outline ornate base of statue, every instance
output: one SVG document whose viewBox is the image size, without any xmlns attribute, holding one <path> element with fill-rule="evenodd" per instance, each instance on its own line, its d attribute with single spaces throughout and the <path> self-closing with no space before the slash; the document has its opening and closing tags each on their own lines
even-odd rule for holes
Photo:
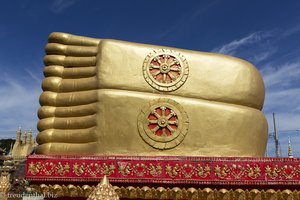
<svg viewBox="0 0 300 200">
<path fill-rule="evenodd" d="M 31 186 L 42 193 L 51 192 L 63 197 L 87 197 L 104 176 L 107 176 L 120 198 L 163 199 L 209 199 L 216 196 L 229 196 L 235 199 L 242 197 L 249 199 L 257 198 L 266 199 L 270 197 L 288 197 L 292 199 L 296 199 L 300 197 L 300 193 L 294 190 L 298 189 L 300 182 L 300 159 L 285 158 L 283 159 L 270 158 L 220 157 L 174 157 L 170 156 L 166 157 L 122 156 L 95 156 L 89 157 L 67 156 L 39 156 L 35 155 L 28 157 L 27 163 L 26 178 L 31 182 Z M 217 199 L 227 199 L 225 197 Z"/>
</svg>

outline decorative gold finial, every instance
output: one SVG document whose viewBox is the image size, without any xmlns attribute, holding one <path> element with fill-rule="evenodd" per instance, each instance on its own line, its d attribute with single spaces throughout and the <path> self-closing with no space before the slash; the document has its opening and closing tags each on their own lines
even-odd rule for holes
<svg viewBox="0 0 300 200">
<path fill-rule="evenodd" d="M 31 144 L 32 142 L 32 129 L 30 129 L 28 133 L 27 142 L 25 143 Z"/>
<path fill-rule="evenodd" d="M 26 144 L 27 134 L 27 133 L 28 132 L 24 131 L 22 144 Z"/>
<path fill-rule="evenodd" d="M 105 175 L 102 180 L 101 179 L 100 185 L 109 185 L 110 184 L 106 175 Z"/>
<path fill-rule="evenodd" d="M 6 174 L 2 172 L 0 179 L 0 192 L 7 193 L 9 190 L 11 186 L 9 179 L 9 176 Z"/>
<path fill-rule="evenodd" d="M 16 143 L 21 143 L 21 128 L 19 125 L 17 132 L 16 139 Z"/>
<path fill-rule="evenodd" d="M 89 196 L 87 200 L 119 200 L 119 198 L 117 194 L 114 190 L 112 186 L 109 182 L 107 177 L 105 176 L 104 176 L 100 183 L 99 183 Z"/>
<path fill-rule="evenodd" d="M 293 154 L 291 142 L 290 137 L 288 137 L 288 158 L 293 158 Z"/>
</svg>

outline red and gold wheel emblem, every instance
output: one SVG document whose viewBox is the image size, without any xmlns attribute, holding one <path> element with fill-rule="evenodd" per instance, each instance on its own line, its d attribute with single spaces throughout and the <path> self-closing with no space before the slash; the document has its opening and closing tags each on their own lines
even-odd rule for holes
<svg viewBox="0 0 300 200">
<path fill-rule="evenodd" d="M 187 132 L 188 126 L 188 118 L 182 107 L 176 102 L 170 99 L 161 98 L 163 99 L 153 100 L 152 102 L 142 109 L 141 113 L 139 114 L 138 123 L 139 132 L 144 141 L 150 145 L 155 148 L 162 149 L 168 149 L 173 148 L 180 144 L 184 138 Z"/>
<path fill-rule="evenodd" d="M 145 59 L 143 67 L 143 74 L 145 79 L 149 85 L 156 89 L 160 91 L 173 91 L 177 89 L 183 85 L 187 78 L 189 73 L 188 64 L 185 58 L 180 54 L 172 50 L 164 49 L 156 50 L 150 53 Z"/>
<path fill-rule="evenodd" d="M 154 108 L 150 114 L 148 116 L 148 123 L 149 123 L 148 127 L 152 132 L 154 135 L 164 137 L 172 136 L 173 133 L 177 130 L 178 120 L 177 115 L 172 109 L 162 106 L 160 107 Z"/>
</svg>

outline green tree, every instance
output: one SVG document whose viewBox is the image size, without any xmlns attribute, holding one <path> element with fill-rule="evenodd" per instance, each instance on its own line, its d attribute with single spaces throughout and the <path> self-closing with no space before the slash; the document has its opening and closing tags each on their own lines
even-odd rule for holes
<svg viewBox="0 0 300 200">
<path fill-rule="evenodd" d="M 6 154 L 8 154 L 10 150 L 12 144 L 13 145 L 15 141 L 15 139 L 0 139 L 0 147 L 5 150 Z"/>
</svg>

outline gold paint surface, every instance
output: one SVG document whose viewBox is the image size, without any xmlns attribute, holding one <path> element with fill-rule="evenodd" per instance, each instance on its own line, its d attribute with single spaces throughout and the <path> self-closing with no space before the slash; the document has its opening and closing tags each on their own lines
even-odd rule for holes
<svg viewBox="0 0 300 200">
<path fill-rule="evenodd" d="M 219 54 L 199 52 L 173 48 L 173 50 L 182 54 L 187 61 L 189 68 L 189 74 L 187 79 L 183 85 L 178 89 L 172 92 L 165 92 L 162 94 L 168 94 L 186 97 L 197 98 L 209 100 L 248 106 L 253 108 L 262 109 L 264 98 L 264 86 L 263 81 L 259 73 L 255 67 L 249 63 L 240 59 Z M 112 40 L 102 40 L 99 45 L 99 55 L 97 58 L 98 73 L 100 88 L 121 89 L 127 90 L 154 93 L 162 93 L 154 89 L 146 82 L 141 74 L 141 69 L 145 59 L 150 53 L 165 48 L 158 46 L 148 45 Z M 121 78 L 116 75 L 120 74 Z"/>
<path fill-rule="evenodd" d="M 71 35 L 63 33 L 51 33 L 46 49 L 44 79 L 42 86 L 44 91 L 40 97 L 40 103 L 38 128 L 40 132 L 37 137 L 39 145 L 36 149 L 36 153 L 41 154 L 64 155 L 173 155 L 196 156 L 264 156 L 267 139 L 267 122 L 261 111 L 264 99 L 264 86 L 261 76 L 254 66 L 247 62 L 236 58 L 217 54 L 192 51 L 179 49 L 133 43 L 114 40 L 103 40 Z M 141 112 L 146 114 L 144 108 L 152 102 L 167 99 L 178 103 L 179 111 L 183 110 L 188 120 L 187 133 L 171 145 L 157 146 L 148 141 L 140 135 L 139 129 L 148 125 L 146 121 L 140 120 Z M 151 64 L 159 65 L 159 72 L 151 71 Z M 167 64 L 162 62 L 167 55 L 172 56 Z M 162 65 L 153 61 L 158 55 Z M 164 122 L 160 121 L 160 128 L 164 127 Z M 161 74 L 158 79 L 153 73 Z M 172 67 L 173 73 L 168 74 Z M 177 59 L 179 64 L 173 64 Z"/>
</svg>

